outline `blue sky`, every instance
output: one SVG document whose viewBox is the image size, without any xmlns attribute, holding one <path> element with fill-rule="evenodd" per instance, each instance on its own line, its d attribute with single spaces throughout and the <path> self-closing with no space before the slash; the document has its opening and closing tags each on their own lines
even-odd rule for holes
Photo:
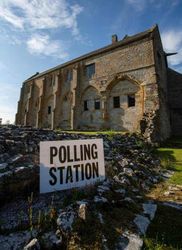
<svg viewBox="0 0 182 250">
<path fill-rule="evenodd" d="M 172 52 L 178 52 L 178 55 L 171 57 L 169 61 L 170 66 L 182 73 L 182 1 L 180 0 L 77 0 L 0 0 L 0 118 L 3 118 L 3 122 L 9 121 L 14 122 L 15 115 L 21 87 L 23 81 L 35 73 L 48 69 L 71 59 L 111 43 L 111 35 L 116 33 L 121 40 L 126 34 L 131 35 L 148 29 L 157 23 L 159 26 L 165 50 Z"/>
</svg>

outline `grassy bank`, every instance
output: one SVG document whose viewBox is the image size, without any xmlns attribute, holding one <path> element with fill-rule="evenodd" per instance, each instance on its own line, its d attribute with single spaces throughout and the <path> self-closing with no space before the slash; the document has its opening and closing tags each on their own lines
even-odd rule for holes
<svg viewBox="0 0 182 250">
<path fill-rule="evenodd" d="M 169 181 L 171 184 L 182 185 L 182 138 L 178 138 L 176 139 L 172 139 L 166 142 L 166 145 L 156 150 L 156 154 L 158 155 L 161 160 L 161 165 L 165 168 L 169 170 L 173 170 L 174 171 L 174 175 L 169 179 Z"/>
<path fill-rule="evenodd" d="M 166 197 L 165 198 L 164 191 L 171 185 L 182 185 L 182 138 L 177 138 L 179 139 L 174 138 L 166 142 L 162 147 L 157 149 L 156 154 L 160 157 L 162 167 L 168 170 L 174 171 L 174 174 L 167 181 L 163 183 L 158 185 L 152 192 L 151 198 L 155 199 L 158 204 L 158 208 L 155 217 L 150 226 L 147 232 L 146 237 L 144 240 L 145 243 L 143 249 L 148 250 L 177 250 L 182 249 L 182 242 L 181 238 L 182 232 L 182 212 L 179 210 L 165 205 L 160 201 L 165 201 Z M 170 196 L 170 200 L 175 202 L 176 196 L 178 195 L 173 195 L 175 196 Z M 182 194 L 180 194 L 181 198 L 180 200 L 182 201 Z M 179 192 L 178 197 L 179 199 Z"/>
<path fill-rule="evenodd" d="M 64 132 L 67 133 L 76 134 L 91 135 L 96 135 L 100 134 L 109 135 L 126 134 L 126 132 L 124 132 L 111 130 L 99 131 L 93 131 L 89 130 L 87 131 L 73 130 L 63 130 L 57 129 L 54 131 L 64 133 Z"/>
</svg>

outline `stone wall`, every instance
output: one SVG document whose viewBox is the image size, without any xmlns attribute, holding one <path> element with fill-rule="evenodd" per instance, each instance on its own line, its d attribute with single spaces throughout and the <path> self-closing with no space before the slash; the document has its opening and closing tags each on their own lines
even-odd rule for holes
<svg viewBox="0 0 182 250">
<path fill-rule="evenodd" d="M 182 74 L 179 73 L 171 69 L 168 69 L 168 80 L 169 98 L 170 112 L 171 118 L 172 134 L 175 136 L 182 136 L 182 100 L 181 96 L 182 92 Z"/>
<path fill-rule="evenodd" d="M 110 129 L 126 131 L 140 131 L 140 121 L 142 118 L 145 107 L 145 100 L 147 106 L 148 98 L 144 99 L 145 92 L 147 93 L 147 87 L 144 86 L 148 84 L 152 86 L 156 83 L 155 73 L 152 40 L 151 38 L 147 38 L 123 47 L 118 48 L 114 51 L 93 57 L 81 62 L 80 71 L 79 92 L 83 95 L 76 94 L 78 100 L 77 113 L 77 128 L 84 129 Z M 91 79 L 87 79 L 84 71 L 85 65 L 89 65 L 95 62 L 95 73 Z M 127 94 L 135 94 L 136 102 L 135 107 L 127 107 Z M 120 108 L 113 108 L 113 96 L 120 96 Z M 100 101 L 101 110 L 94 110 L 94 100 L 99 99 Z M 83 102 L 87 99 L 89 103 L 89 111 L 83 111 Z M 156 107 L 154 99 L 151 99 L 150 103 L 154 103 L 147 109 L 152 109 Z"/>
<path fill-rule="evenodd" d="M 159 103 L 158 118 L 156 119 L 157 125 L 156 123 L 156 128 L 159 127 L 160 140 L 164 140 L 170 137 L 171 133 L 170 118 L 170 112 L 168 102 L 168 96 L 167 75 L 167 68 L 168 68 L 166 55 L 163 49 L 163 48 L 160 35 L 158 28 L 157 28 L 154 33 L 154 48 L 155 54 L 154 52 L 155 60 L 156 76 L 158 89 Z"/>
<path fill-rule="evenodd" d="M 119 46 L 113 46 L 111 49 L 82 58 L 67 65 L 37 76 L 25 82 L 23 86 L 16 119 L 16 124 L 29 125 L 36 127 L 50 128 L 98 130 L 103 129 L 110 129 L 133 132 L 141 130 L 141 121 L 144 116 L 153 112 L 157 114 L 157 120 L 155 117 L 155 137 L 161 136 L 162 139 L 168 138 L 170 127 L 168 120 L 166 104 L 167 89 L 166 84 L 166 69 L 165 65 L 161 66 L 164 62 L 163 51 L 158 30 L 159 29 L 155 28 L 149 31 L 148 35 L 125 44 L 126 38 L 123 39 L 124 43 Z M 95 64 L 95 71 L 89 79 L 86 73 L 86 69 L 90 64 Z M 119 97 L 119 106 L 114 108 L 113 103 L 114 97 Z M 135 99 L 135 105 L 130 106 L 128 101 L 131 96 Z M 69 80 L 67 76 L 69 71 L 72 71 L 72 76 Z M 84 104 L 86 100 L 88 107 L 86 111 L 84 108 Z M 99 108 L 94 107 L 96 102 L 99 102 Z M 161 58 L 157 58 L 160 52 Z"/>
</svg>

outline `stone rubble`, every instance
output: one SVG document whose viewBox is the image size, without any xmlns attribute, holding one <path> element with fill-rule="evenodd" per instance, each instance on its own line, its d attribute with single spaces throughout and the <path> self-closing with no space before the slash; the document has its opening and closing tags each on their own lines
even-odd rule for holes
<svg viewBox="0 0 182 250">
<path fill-rule="evenodd" d="M 148 215 L 151 221 L 152 220 L 153 220 L 157 209 L 157 205 L 150 202 L 148 203 L 144 203 L 143 206 L 144 214 Z"/>
<path fill-rule="evenodd" d="M 117 246 L 116 250 L 138 250 L 142 248 L 143 244 L 143 240 L 136 234 L 131 233 L 127 231 L 125 232 L 124 232 L 120 238 L 120 240 Z"/>
<path fill-rule="evenodd" d="M 40 246 L 38 240 L 35 238 L 31 240 L 23 249 L 24 250 L 32 250 L 37 249 L 35 250 L 40 250 Z"/>
<path fill-rule="evenodd" d="M 70 232 L 72 229 L 72 225 L 75 219 L 76 215 L 76 214 L 72 209 L 70 206 L 66 211 L 60 212 L 60 213 L 57 220 L 57 224 L 60 229 L 64 232 L 67 233 L 65 232 Z"/>
<path fill-rule="evenodd" d="M 92 211 L 96 211 L 96 216 L 102 227 L 105 225 L 105 218 L 102 209 L 107 209 L 111 212 L 114 207 L 125 207 L 130 210 L 137 211 L 143 209 L 143 215 L 133 211 L 133 220 L 130 221 L 129 227 L 136 229 L 130 234 L 122 234 L 127 242 L 129 250 L 138 239 L 138 246 L 140 246 L 141 242 L 137 235 L 138 230 L 143 234 L 145 233 L 147 226 L 153 218 L 156 208 L 155 204 L 143 203 L 143 194 L 149 190 L 155 183 L 159 182 L 164 175 L 161 171 L 159 160 L 151 155 L 151 145 L 147 143 L 139 135 L 123 135 L 117 134 L 112 136 L 103 134 L 99 134 L 90 136 L 82 134 L 71 134 L 63 132 L 56 132 L 44 129 L 34 129 L 29 127 L 3 126 L 0 129 L 0 200 L 1 204 L 0 211 L 1 224 L 0 249 L 9 249 L 4 247 L 12 232 L 20 228 L 29 228 L 29 216 L 28 212 L 29 207 L 27 199 L 33 191 L 34 195 L 32 203 L 33 217 L 32 219 L 34 224 L 38 222 L 39 213 L 44 217 L 48 216 L 52 205 L 57 211 L 55 222 L 57 228 L 61 235 L 57 236 L 55 227 L 50 229 L 46 233 L 42 233 L 39 244 L 41 245 L 41 239 L 48 248 L 54 246 L 59 246 L 64 243 L 65 237 L 70 237 L 78 220 L 86 221 Z M 92 195 L 87 192 L 83 200 L 78 196 L 72 200 L 72 195 L 71 191 L 57 192 L 54 194 L 49 194 L 39 195 L 39 142 L 47 140 L 68 140 L 85 139 L 87 138 L 103 138 L 104 146 L 106 173 L 107 177 L 105 181 L 93 187 Z M 14 249 L 18 249 L 18 246 L 27 247 L 31 242 L 31 238 L 26 237 L 26 241 L 22 236 L 17 240 L 18 234 L 14 233 L 17 242 Z M 104 234 L 104 248 L 107 249 L 108 235 Z M 2 233 L 8 230 L 10 234 L 6 236 Z M 118 244 L 122 245 L 121 239 L 118 239 Z M 68 204 L 64 204 L 66 198 Z"/>
<path fill-rule="evenodd" d="M 139 234 L 140 232 L 143 236 L 145 234 L 150 223 L 150 220 L 146 217 L 142 215 L 137 215 L 135 219 L 134 218 L 134 222 L 137 226 L 139 230 Z"/>
</svg>

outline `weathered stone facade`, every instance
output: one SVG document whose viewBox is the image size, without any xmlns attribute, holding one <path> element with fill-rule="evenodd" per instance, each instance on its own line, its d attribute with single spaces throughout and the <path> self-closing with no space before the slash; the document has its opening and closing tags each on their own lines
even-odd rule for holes
<svg viewBox="0 0 182 250">
<path fill-rule="evenodd" d="M 95 51 L 46 71 L 42 73 L 38 73 L 24 82 L 21 90 L 21 94 L 16 117 L 16 124 L 36 127 L 70 129 L 95 130 L 109 129 L 134 132 L 142 130 L 146 137 L 162 140 L 170 136 L 171 132 L 169 107 L 168 106 L 167 69 L 166 55 L 163 50 L 158 27 L 156 26 L 149 30 L 132 36 L 125 36 L 122 41 L 118 41 L 116 36 L 112 36 L 112 44 L 101 49 Z"/>
<path fill-rule="evenodd" d="M 170 119 L 171 123 L 172 130 L 172 134 L 176 136 L 181 136 L 182 134 L 182 99 L 180 96 L 182 93 L 182 74 L 180 74 L 171 69 L 169 69 L 168 72 L 168 83 L 169 101 L 169 105 L 171 113 Z"/>
</svg>

